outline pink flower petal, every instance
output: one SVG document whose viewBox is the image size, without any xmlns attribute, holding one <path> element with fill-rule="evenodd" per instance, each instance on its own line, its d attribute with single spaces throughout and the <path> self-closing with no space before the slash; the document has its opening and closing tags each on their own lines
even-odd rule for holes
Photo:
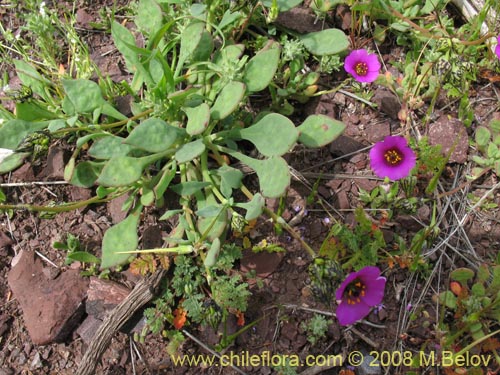
<svg viewBox="0 0 500 375">
<path fill-rule="evenodd" d="M 364 49 L 360 49 L 358 50 L 354 50 L 345 58 L 344 65 L 344 69 L 355 78 L 358 82 L 372 82 L 376 80 L 379 74 L 381 67 L 381 65 L 376 54 L 370 54 Z M 366 66 L 366 71 L 362 74 L 359 73 L 356 68 L 358 64 L 362 64 Z"/>
<path fill-rule="evenodd" d="M 383 141 L 375 144 L 369 152 L 371 168 L 378 177 L 383 178 L 387 177 L 394 181 L 408 176 L 411 171 L 416 164 L 416 156 L 412 149 L 408 145 L 407 141 L 404 137 L 396 136 L 386 136 Z M 385 156 L 387 152 L 391 150 L 397 152 L 397 154 L 401 156 L 402 161 L 395 165 L 391 164 L 387 161 Z"/>
<path fill-rule="evenodd" d="M 356 304 L 349 304 L 346 302 L 342 302 L 337 308 L 336 312 L 336 316 L 338 320 L 340 325 L 348 325 L 352 324 L 368 315 L 370 311 L 370 306 L 369 306 L 363 302 Z"/>
</svg>

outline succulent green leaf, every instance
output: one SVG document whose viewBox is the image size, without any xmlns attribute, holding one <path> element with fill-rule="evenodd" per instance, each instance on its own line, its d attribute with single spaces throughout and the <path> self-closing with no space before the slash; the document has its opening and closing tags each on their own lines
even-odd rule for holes
<svg viewBox="0 0 500 375">
<path fill-rule="evenodd" d="M 102 170 L 104 163 L 100 162 L 85 161 L 78 164 L 74 170 L 71 177 L 70 183 L 75 186 L 89 188 L 93 186 Z"/>
<path fill-rule="evenodd" d="M 121 222 L 109 228 L 104 234 L 102 242 L 102 260 L 101 267 L 103 269 L 121 265 L 127 262 L 131 255 L 132 254 L 122 254 L 118 252 L 132 251 L 136 250 L 138 246 L 138 241 L 137 228 L 142 208 L 139 206 Z"/>
<path fill-rule="evenodd" d="M 494 119 L 490 121 L 489 126 L 495 135 L 500 133 L 500 120 L 498 119 Z"/>
<path fill-rule="evenodd" d="M 199 139 L 194 141 L 187 143 L 183 145 L 177 150 L 175 154 L 175 158 L 177 162 L 181 164 L 190 161 L 199 156 L 205 151 L 205 146 L 202 139 Z"/>
<path fill-rule="evenodd" d="M 211 185 L 209 182 L 203 181 L 189 181 L 181 183 L 171 186 L 171 190 L 176 193 L 183 196 L 190 196 L 208 186 Z"/>
<path fill-rule="evenodd" d="M 223 29 L 227 26 L 228 26 L 240 20 L 245 18 L 245 16 L 242 12 L 238 11 L 234 12 L 229 9 L 224 13 L 224 14 L 218 26 L 218 28 L 222 30 Z"/>
<path fill-rule="evenodd" d="M 163 171 L 163 173 L 160 179 L 154 188 L 154 192 L 157 199 L 163 196 L 168 187 L 175 176 L 177 168 L 177 166 L 175 162 L 173 162 L 169 168 Z"/>
<path fill-rule="evenodd" d="M 487 154 L 488 158 L 495 159 L 500 158 L 498 146 L 497 145 L 493 143 L 489 143 L 487 149 Z"/>
<path fill-rule="evenodd" d="M 476 129 L 475 138 L 478 148 L 485 148 L 486 145 L 490 142 L 491 134 L 488 128 L 487 128 L 483 126 L 480 126 Z"/>
<path fill-rule="evenodd" d="M 226 149 L 225 152 L 241 161 L 255 171 L 259 179 L 260 188 L 263 196 L 270 198 L 276 198 L 282 196 L 290 184 L 291 177 L 289 171 L 288 165 L 282 157 L 278 156 L 273 156 L 267 159 L 260 160 L 254 159 L 240 153 Z"/>
<path fill-rule="evenodd" d="M 280 12 L 284 12 L 296 7 L 301 4 L 303 0 L 277 0 L 276 2 L 278 8 Z M 273 4 L 273 0 L 263 0 L 263 4 L 267 7 L 271 7 Z"/>
<path fill-rule="evenodd" d="M 25 86 L 27 86 L 31 88 L 33 92 L 39 95 L 44 99 L 48 99 L 48 96 L 46 88 L 51 86 L 52 82 L 45 78 L 32 66 L 26 62 L 22 60 L 14 60 L 14 64 L 16 69 L 17 76 Z"/>
<path fill-rule="evenodd" d="M 207 127 L 209 123 L 210 117 L 210 108 L 206 103 L 202 103 L 195 107 L 187 107 L 183 109 L 187 116 L 188 120 L 186 127 L 186 132 L 190 135 L 197 135 L 202 133 Z"/>
<path fill-rule="evenodd" d="M 466 283 L 467 281 L 472 279 L 474 276 L 474 271 L 468 268 L 467 268 L 461 267 L 463 268 L 458 268 L 454 270 L 450 273 L 450 277 L 451 279 L 462 283 Z"/>
<path fill-rule="evenodd" d="M 87 263 L 93 263 L 98 264 L 102 261 L 99 258 L 90 253 L 83 251 L 74 251 L 76 252 L 72 252 L 67 255 L 67 259 L 71 260 L 72 261 L 77 261 Z"/>
<path fill-rule="evenodd" d="M 0 163 L 0 174 L 6 173 L 11 171 L 17 168 L 23 164 L 26 157 L 30 155 L 30 153 L 28 152 L 24 152 L 18 153 L 16 152 L 9 155 L 3 159 Z"/>
<path fill-rule="evenodd" d="M 215 264 L 217 260 L 221 246 L 221 243 L 219 238 L 214 238 L 209 250 L 206 255 L 204 262 L 205 267 L 213 267 Z"/>
<path fill-rule="evenodd" d="M 215 217 L 220 214 L 221 210 L 224 206 L 223 206 L 219 204 L 215 204 L 213 205 L 208 205 L 196 211 L 196 215 L 200 217 Z"/>
<path fill-rule="evenodd" d="M 45 129 L 48 125 L 48 122 L 44 121 L 40 122 L 30 122 L 22 120 L 13 119 L 6 121 L 0 129 L 0 148 L 4 148 L 12 150 L 15 150 L 22 141 L 27 135 L 37 131 Z"/>
<path fill-rule="evenodd" d="M 188 58 L 193 54 L 200 43 L 205 29 L 205 25 L 202 21 L 195 20 L 185 28 L 182 33 L 181 36 L 180 59 L 183 61 Z"/>
<path fill-rule="evenodd" d="M 298 127 L 300 134 L 298 139 L 300 143 L 304 144 L 305 146 L 313 148 L 317 147 L 321 147 L 331 142 L 341 135 L 345 129 L 345 125 L 341 122 L 324 115 L 312 115 L 307 117 L 305 121 Z"/>
<path fill-rule="evenodd" d="M 137 9 L 137 15 L 134 21 L 137 26 L 141 29 L 152 35 L 156 33 L 163 25 L 163 21 L 162 10 L 158 3 L 154 0 L 140 0 Z"/>
<path fill-rule="evenodd" d="M 180 209 L 175 209 L 173 210 L 168 210 L 158 219 L 161 220 L 166 220 L 176 215 L 181 213 L 184 210 Z"/>
<path fill-rule="evenodd" d="M 144 186 L 143 184 L 142 189 L 142 193 L 140 199 L 141 204 L 144 206 L 150 206 L 154 203 L 155 199 L 155 195 L 153 190 L 148 186 Z"/>
<path fill-rule="evenodd" d="M 207 239 L 214 242 L 215 238 L 220 238 L 225 231 L 227 227 L 228 221 L 228 208 L 217 204 L 216 199 L 211 195 L 206 196 L 206 200 L 198 199 L 198 211 L 201 211 L 208 207 L 219 206 L 219 212 L 216 216 L 208 217 L 200 217 L 197 223 L 198 231 L 203 235 L 205 234 Z"/>
<path fill-rule="evenodd" d="M 342 30 L 333 28 L 315 32 L 304 34 L 301 38 L 305 48 L 312 54 L 318 56 L 338 54 L 347 50 L 349 46 L 349 40 Z"/>
<path fill-rule="evenodd" d="M 154 86 L 154 81 L 150 74 L 143 65 L 140 59 L 134 35 L 126 27 L 115 21 L 111 25 L 111 33 L 115 45 L 124 58 L 128 70 L 136 74 L 134 81 L 133 88 L 139 88 L 142 82 L 146 82 L 150 87 Z"/>
<path fill-rule="evenodd" d="M 257 218 L 261 215 L 263 211 L 263 207 L 265 206 L 265 199 L 260 193 L 256 193 L 253 197 L 251 201 L 246 203 L 238 203 L 234 205 L 241 208 L 246 210 L 245 220 L 252 220 Z"/>
<path fill-rule="evenodd" d="M 136 158 L 127 156 L 116 156 L 107 161 L 97 181 L 101 185 L 112 187 L 116 187 L 129 185 L 139 180 L 144 169 L 153 162 L 157 158 L 149 157 Z"/>
<path fill-rule="evenodd" d="M 457 299 L 455 295 L 450 291 L 449 290 L 439 294 L 439 299 L 440 303 L 447 307 L 451 309 L 455 309 L 457 305 Z"/>
<path fill-rule="evenodd" d="M 163 120 L 155 118 L 151 118 L 144 121 L 135 128 L 132 131 L 126 139 L 125 143 L 132 146 L 152 153 L 156 153 L 166 151 L 184 135 L 184 130 L 168 124 Z"/>
<path fill-rule="evenodd" d="M 239 170 L 226 165 L 224 165 L 217 170 L 217 174 L 220 176 L 221 180 L 220 185 L 220 189 L 222 193 L 226 198 L 230 198 L 232 194 L 232 189 L 236 189 L 241 186 L 241 182 L 243 178 L 243 173 Z"/>
<path fill-rule="evenodd" d="M 99 159 L 107 160 L 113 157 L 120 156 L 126 156 L 133 148 L 133 147 L 124 143 L 125 139 L 124 138 L 112 135 L 110 135 L 97 139 L 88 150 L 88 154 L 94 158 Z"/>
<path fill-rule="evenodd" d="M 21 120 L 30 121 L 51 120 L 57 118 L 58 116 L 57 114 L 42 107 L 38 102 L 32 101 L 21 101 L 16 103 L 16 118 Z M 58 120 L 60 121 L 65 122 L 62 120 Z"/>
<path fill-rule="evenodd" d="M 243 80 L 249 92 L 257 92 L 266 88 L 272 80 L 277 70 L 280 58 L 280 45 L 276 42 L 271 42 L 271 44 L 260 51 L 252 58 L 248 62 L 245 69 Z"/>
<path fill-rule="evenodd" d="M 246 87 L 244 83 L 236 81 L 232 81 L 222 88 L 222 89 L 214 103 L 211 109 L 211 117 L 216 120 L 221 120 L 225 118 L 233 112 L 234 112 L 241 102 L 244 96 Z"/>
<path fill-rule="evenodd" d="M 103 106 L 106 103 L 104 99 L 100 88 L 96 82 L 84 79 L 63 79 L 62 84 L 66 94 L 64 101 L 66 102 L 65 106 L 65 110 L 68 114 L 81 113 L 91 113 L 96 109 Z"/>
<path fill-rule="evenodd" d="M 253 143 L 262 154 L 266 156 L 273 156 L 282 155 L 289 151 L 295 144 L 299 136 L 299 132 L 291 120 L 280 114 L 272 113 L 265 116 L 255 124 L 245 129 L 237 129 L 232 133 Z"/>
<path fill-rule="evenodd" d="M 474 296 L 478 297 L 482 297 L 486 295 L 486 290 L 483 284 L 479 283 L 474 283 L 471 288 L 471 292 Z"/>
<path fill-rule="evenodd" d="M 195 49 L 192 54 L 190 60 L 193 62 L 201 61 L 205 61 L 209 60 L 214 48 L 214 43 L 213 39 L 211 35 L 208 31 L 204 30 L 201 36 L 200 41 Z"/>
<path fill-rule="evenodd" d="M 243 53 L 245 48 L 243 44 L 232 44 L 224 47 L 216 52 L 214 56 L 214 64 L 221 64 L 225 61 L 231 61 L 239 59 Z"/>
</svg>

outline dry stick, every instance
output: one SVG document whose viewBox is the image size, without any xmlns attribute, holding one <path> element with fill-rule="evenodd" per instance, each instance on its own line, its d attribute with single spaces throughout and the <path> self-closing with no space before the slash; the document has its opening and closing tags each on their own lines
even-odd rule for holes
<svg viewBox="0 0 500 375">
<path fill-rule="evenodd" d="M 130 294 L 115 308 L 114 308 L 101 325 L 95 334 L 84 355 L 75 375 L 91 375 L 95 374 L 95 369 L 100 358 L 109 345 L 114 334 L 143 306 L 153 298 L 156 290 L 159 286 L 162 279 L 168 271 L 159 268 L 156 272 L 138 282 Z"/>
</svg>

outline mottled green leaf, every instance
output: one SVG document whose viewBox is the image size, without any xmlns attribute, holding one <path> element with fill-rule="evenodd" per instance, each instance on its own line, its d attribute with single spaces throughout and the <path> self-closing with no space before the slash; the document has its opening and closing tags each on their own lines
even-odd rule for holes
<svg viewBox="0 0 500 375">
<path fill-rule="evenodd" d="M 280 46 L 278 42 L 273 42 L 264 49 L 258 52 L 246 65 L 243 80 L 249 92 L 257 92 L 266 88 L 272 80 L 277 70 L 280 58 Z"/>
<path fill-rule="evenodd" d="M 188 107 L 182 109 L 187 114 L 188 120 L 186 127 L 186 132 L 191 135 L 197 135 L 202 133 L 207 127 L 209 123 L 210 117 L 210 108 L 206 103 L 202 103 L 194 108 Z"/>
<path fill-rule="evenodd" d="M 284 12 L 296 7 L 301 4 L 303 0 L 277 0 L 276 2 L 278 8 L 280 12 Z M 273 3 L 273 0 L 263 0 L 263 4 L 267 7 L 271 7 Z"/>
<path fill-rule="evenodd" d="M 245 84 L 241 82 L 235 81 L 231 81 L 222 89 L 214 103 L 211 109 L 211 117 L 216 120 L 222 120 L 233 112 L 240 104 L 244 96 L 245 92 Z"/>
<path fill-rule="evenodd" d="M 263 155 L 268 156 L 282 155 L 289 151 L 295 144 L 299 136 L 299 132 L 291 120 L 280 114 L 272 113 L 265 116 L 255 124 L 245 129 L 238 129 L 231 133 L 252 142 Z"/>
<path fill-rule="evenodd" d="M 341 122 L 324 115 L 309 115 L 306 119 L 298 128 L 300 134 L 298 139 L 300 143 L 312 148 L 321 147 L 331 142 L 343 133 L 345 129 L 345 125 Z"/>
<path fill-rule="evenodd" d="M 46 121 L 36 122 L 28 122 L 28 121 L 13 119 L 15 120 L 9 120 L 3 124 L 3 125 L 0 129 L 0 148 L 4 148 L 8 149 L 15 150 L 21 142 L 27 135 L 32 133 L 46 128 L 50 124 Z"/>
<path fill-rule="evenodd" d="M 124 220 L 108 229 L 103 236 L 102 245 L 102 259 L 101 268 L 108 268 L 123 264 L 127 262 L 131 255 L 132 254 L 122 254 L 118 252 L 132 251 L 137 250 L 138 242 L 137 228 L 142 207 L 138 207 L 134 212 L 128 215 Z"/>
<path fill-rule="evenodd" d="M 199 139 L 185 144 L 180 147 L 175 154 L 175 158 L 177 162 L 181 164 L 190 161 L 199 156 L 205 151 L 205 146 L 202 139 Z"/>
<path fill-rule="evenodd" d="M 467 281 L 472 279 L 474 276 L 474 271 L 468 268 L 457 268 L 450 273 L 450 278 L 453 280 L 458 281 L 462 283 L 466 283 Z"/>
<path fill-rule="evenodd" d="M 241 186 L 241 182 L 243 178 L 243 173 L 239 170 L 226 165 L 224 165 L 217 170 L 217 175 L 219 175 L 221 179 L 220 185 L 220 189 L 222 193 L 226 198 L 230 198 L 232 194 L 232 189 L 236 189 Z"/>
<path fill-rule="evenodd" d="M 290 184 L 291 177 L 289 171 L 288 165 L 282 157 L 278 156 L 273 156 L 267 159 L 260 160 L 254 159 L 240 153 L 226 149 L 225 152 L 243 162 L 255 171 L 259 179 L 260 188 L 263 196 L 270 198 L 276 198 L 282 196 Z"/>
<path fill-rule="evenodd" d="M 256 193 L 253 197 L 251 201 L 246 203 L 238 203 L 234 205 L 241 208 L 246 210 L 245 220 L 252 220 L 258 218 L 262 214 L 265 203 L 265 199 L 260 193 Z"/>
<path fill-rule="evenodd" d="M 156 33 L 163 25 L 163 21 L 162 10 L 158 3 L 154 0 L 140 0 L 137 9 L 137 15 L 134 22 L 140 29 L 144 30 L 151 35 Z"/>
<path fill-rule="evenodd" d="M 174 185 L 171 186 L 171 190 L 180 195 L 187 196 L 189 196 L 197 192 L 210 185 L 210 183 L 209 182 L 201 181 L 187 181 L 189 182 L 185 182 Z"/>
<path fill-rule="evenodd" d="M 342 30 L 331 28 L 316 32 L 309 33 L 302 36 L 301 39 L 306 49 L 312 54 L 318 56 L 338 54 L 347 50 L 349 46 L 349 40 Z"/>
<path fill-rule="evenodd" d="M 100 162 L 100 163 L 89 161 L 85 161 L 78 164 L 75 168 L 72 174 L 70 182 L 72 185 L 80 187 L 89 188 L 93 186 L 102 170 L 104 163 Z"/>
<path fill-rule="evenodd" d="M 155 118 L 151 118 L 144 121 L 135 128 L 132 131 L 125 140 L 125 143 L 132 146 L 152 153 L 156 153 L 166 151 L 184 135 L 184 130 L 168 124 L 163 120 Z"/>
<path fill-rule="evenodd" d="M 451 309 L 455 309 L 456 308 L 457 300 L 456 296 L 450 291 L 449 290 L 439 294 L 439 299 L 440 303 L 447 307 Z"/>
<path fill-rule="evenodd" d="M 134 148 L 124 143 L 125 139 L 124 138 L 112 135 L 110 135 L 97 139 L 88 150 L 88 154 L 94 158 L 98 159 L 102 159 L 106 160 L 118 156 L 125 156 Z"/>
<path fill-rule="evenodd" d="M 206 255 L 204 262 L 205 267 L 213 267 L 215 264 L 217 260 L 221 246 L 221 243 L 219 238 L 214 238 L 209 250 Z"/>
<path fill-rule="evenodd" d="M 93 81 L 82 79 L 63 79 L 62 84 L 66 94 L 66 96 L 64 100 L 69 102 L 71 106 L 66 103 L 65 110 L 68 114 L 81 113 L 91 113 L 96 109 L 102 106 L 106 103 L 102 95 L 100 87 Z"/>
<path fill-rule="evenodd" d="M 205 25 L 202 21 L 195 20 L 187 26 L 183 31 L 181 35 L 180 58 L 181 61 L 190 57 L 194 52 L 202 39 L 202 36 L 205 29 Z"/>
<path fill-rule="evenodd" d="M 20 153 L 13 153 L 5 157 L 0 163 L 0 174 L 6 173 L 12 171 L 17 168 L 23 164 L 26 157 L 30 155 L 30 153 L 26 152 L 22 152 Z"/>
<path fill-rule="evenodd" d="M 116 187 L 129 185 L 140 179 L 144 169 L 157 159 L 150 157 L 137 158 L 126 156 L 116 156 L 107 161 L 97 181 L 99 184 L 110 187 Z"/>
</svg>

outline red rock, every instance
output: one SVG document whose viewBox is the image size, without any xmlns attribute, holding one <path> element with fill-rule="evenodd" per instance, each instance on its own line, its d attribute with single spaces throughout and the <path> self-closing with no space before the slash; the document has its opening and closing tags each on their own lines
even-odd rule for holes
<svg viewBox="0 0 500 375">
<path fill-rule="evenodd" d="M 108 280 L 100 279 L 96 277 L 91 277 L 91 278 L 87 294 L 86 311 L 89 315 L 93 315 L 95 318 L 103 320 L 105 317 L 108 311 L 114 308 L 126 298 L 130 292 L 130 290 L 124 286 L 115 282 Z"/>
<path fill-rule="evenodd" d="M 467 130 L 461 121 L 448 115 L 443 115 L 430 126 L 429 133 L 429 144 L 434 145 L 442 145 L 442 153 L 446 156 L 453 147 L 455 147 L 449 158 L 449 162 L 464 163 L 467 161 L 467 157 L 468 147 L 469 147 Z"/>
<path fill-rule="evenodd" d="M 12 239 L 6 234 L 2 231 L 0 231 L 0 249 L 10 247 L 8 246 L 12 245 Z"/>
<path fill-rule="evenodd" d="M 397 96 L 390 91 L 384 88 L 379 87 L 376 91 L 372 99 L 373 102 L 377 104 L 380 111 L 388 115 L 391 119 L 398 120 L 398 114 L 401 109 L 401 104 Z"/>
<path fill-rule="evenodd" d="M 255 253 L 251 251 L 244 251 L 243 256 L 240 267 L 242 272 L 246 273 L 252 271 L 250 270 L 255 270 L 258 277 L 265 278 L 269 277 L 278 267 L 281 262 L 283 258 L 283 253 L 273 253 L 263 252 Z"/>
<path fill-rule="evenodd" d="M 45 345 L 50 343 L 63 341 L 79 322 L 84 312 L 83 301 L 86 295 L 88 282 L 80 276 L 78 270 L 70 270 L 61 273 L 59 277 L 52 280 L 46 278 L 43 271 L 43 265 L 40 259 L 36 258 L 32 252 L 21 251 L 13 260 L 13 264 L 8 276 L 8 283 L 23 312 L 25 325 L 34 344 L 39 345 Z"/>
<path fill-rule="evenodd" d="M 125 194 L 115 199 L 114 199 L 107 203 L 108 211 L 111 217 L 113 224 L 117 224 L 123 220 L 127 217 L 127 211 L 122 211 L 122 207 L 124 203 L 128 198 L 128 194 Z"/>
</svg>

